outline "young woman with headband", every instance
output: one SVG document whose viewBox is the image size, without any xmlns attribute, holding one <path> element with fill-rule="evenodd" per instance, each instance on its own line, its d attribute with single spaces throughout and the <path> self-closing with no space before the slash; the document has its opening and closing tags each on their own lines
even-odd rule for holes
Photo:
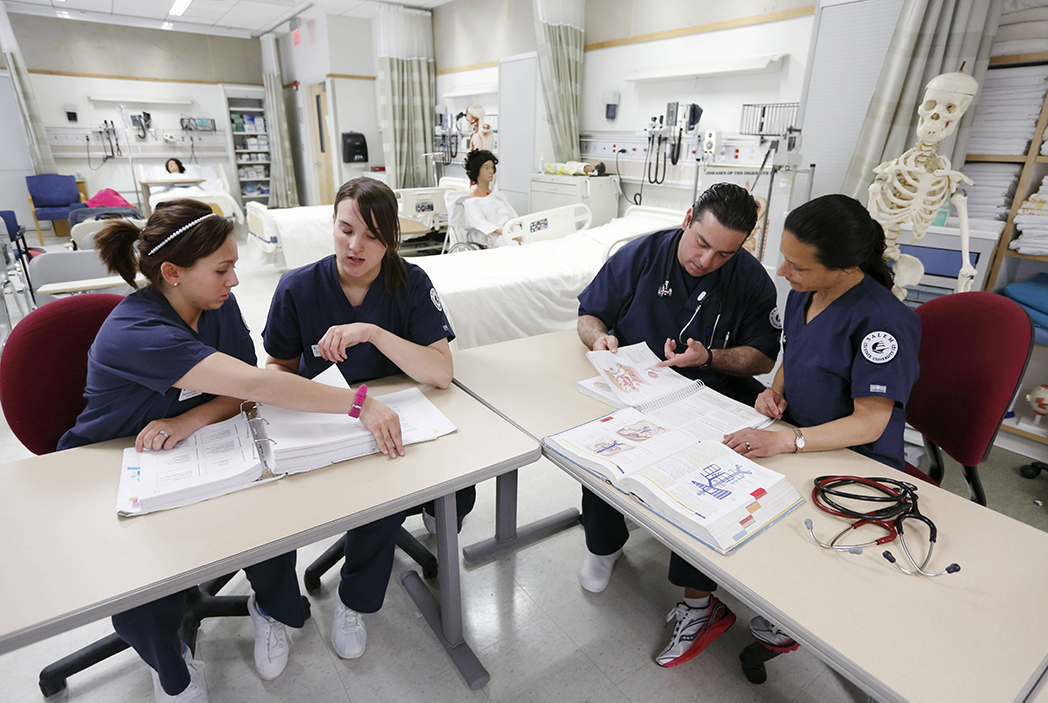
<svg viewBox="0 0 1048 703">
<path fill-rule="evenodd" d="M 168 449 L 203 426 L 234 416 L 244 398 L 295 410 L 357 415 L 377 440 L 382 452 L 392 457 L 403 454 L 398 416 L 389 408 L 370 398 L 358 401 L 356 392 L 312 383 L 296 376 L 257 368 L 254 345 L 231 289 L 239 283 L 234 268 L 238 257 L 232 223 L 213 214 L 209 206 L 194 200 L 172 200 L 160 203 L 141 231 L 131 223 L 113 222 L 95 238 L 100 258 L 133 287 L 138 270 L 148 279 L 148 285 L 126 297 L 103 323 L 89 353 L 85 409 L 59 443 L 59 450 L 134 435 L 138 451 Z M 113 616 L 114 629 L 153 668 L 156 700 L 207 701 L 201 662 L 195 661 L 177 634 L 185 608 L 185 591 Z M 244 569 L 254 591 L 247 604 L 255 631 L 254 663 L 263 679 L 273 679 L 284 670 L 289 652 L 285 626 L 300 627 L 304 624 L 294 551 Z"/>
<path fill-rule="evenodd" d="M 919 316 L 891 294 L 893 275 L 883 258 L 885 243 L 883 229 L 857 200 L 837 194 L 819 197 L 793 210 L 785 221 L 781 247 L 784 260 L 778 271 L 791 285 L 783 323 L 783 359 L 771 387 L 757 398 L 755 409 L 770 417 L 787 420 L 798 429 L 773 431 L 746 429 L 725 436 L 726 445 L 749 458 L 768 457 L 783 453 L 848 448 L 904 472 L 903 437 L 906 401 L 919 373 L 918 361 L 921 327 Z M 797 644 L 773 624 L 759 616 L 750 623 L 753 636 L 774 651 L 789 651 Z"/>
</svg>

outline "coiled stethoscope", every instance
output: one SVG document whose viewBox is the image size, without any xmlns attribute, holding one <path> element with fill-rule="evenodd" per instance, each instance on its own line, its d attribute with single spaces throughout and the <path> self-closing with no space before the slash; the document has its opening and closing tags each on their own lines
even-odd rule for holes
<svg viewBox="0 0 1048 703">
<path fill-rule="evenodd" d="M 822 542 L 814 533 L 812 519 L 805 519 L 805 525 L 813 540 L 824 548 L 861 555 L 863 548 L 887 544 L 897 539 L 914 570 L 910 570 L 899 564 L 892 552 L 885 550 L 881 555 L 906 574 L 933 577 L 960 572 L 960 566 L 954 562 L 938 573 L 924 571 L 932 556 L 937 537 L 937 528 L 931 520 L 919 512 L 917 504 L 917 487 L 909 483 L 889 478 L 870 478 L 851 476 L 823 476 L 815 479 L 812 494 L 813 503 L 828 514 L 857 521 L 834 536 L 829 543 Z M 918 520 L 929 528 L 929 546 L 927 554 L 921 563 L 917 563 L 907 546 L 904 533 L 904 524 L 907 519 Z M 846 533 L 865 525 L 874 525 L 884 530 L 886 534 L 878 539 L 859 544 L 843 545 L 838 543 Z M 883 507 L 866 512 L 851 509 L 839 503 L 840 499 L 880 503 Z M 875 494 L 846 491 L 842 488 L 853 485 L 864 486 Z"/>
<path fill-rule="evenodd" d="M 720 271 L 716 281 L 710 289 L 699 292 L 696 299 L 696 309 L 678 333 L 678 342 L 687 345 L 685 333 L 695 320 L 705 304 L 714 298 L 715 294 L 722 293 L 725 287 L 725 272 Z M 677 264 L 677 252 L 684 230 L 680 229 L 674 237 L 664 268 L 664 280 L 657 290 L 657 295 L 661 298 L 666 298 L 672 296 L 673 292 L 670 282 L 673 266 Z M 718 312 L 711 330 L 703 341 L 708 349 L 712 343 L 723 312 L 723 303 L 718 299 Z M 727 348 L 734 330 L 729 330 L 725 336 L 723 348 Z M 724 298 L 720 294 L 717 298 Z"/>
</svg>

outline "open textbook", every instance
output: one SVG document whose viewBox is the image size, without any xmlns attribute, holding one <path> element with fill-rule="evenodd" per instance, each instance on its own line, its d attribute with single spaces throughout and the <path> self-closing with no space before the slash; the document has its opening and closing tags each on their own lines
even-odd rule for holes
<svg viewBox="0 0 1048 703">
<path fill-rule="evenodd" d="M 802 497 L 783 475 L 765 468 L 739 455 L 718 441 L 701 441 L 630 407 L 585 424 L 545 438 L 542 442 L 552 450 L 631 496 L 645 507 L 717 551 L 727 554 L 802 503 Z"/>
<path fill-rule="evenodd" d="M 688 379 L 670 367 L 656 367 L 659 360 L 645 343 L 620 348 L 617 353 L 606 351 L 587 352 L 587 357 L 601 375 L 577 383 L 578 391 L 616 408 L 634 407 L 651 418 L 682 430 L 697 439 L 720 441 L 724 435 L 747 427 L 764 428 L 774 421 L 753 409 L 703 385 L 701 381 Z"/>
<path fill-rule="evenodd" d="M 307 413 L 257 404 L 234 418 L 202 428 L 169 450 L 137 453 L 134 448 L 124 449 L 117 505 L 118 515 L 131 516 L 182 506 L 235 491 L 262 482 L 378 452 L 377 442 L 360 421 L 343 414 Z M 399 414 L 404 445 L 427 441 L 455 431 L 455 427 L 416 387 L 402 391 L 375 397 Z M 349 388 L 334 365 L 313 381 Z"/>
</svg>

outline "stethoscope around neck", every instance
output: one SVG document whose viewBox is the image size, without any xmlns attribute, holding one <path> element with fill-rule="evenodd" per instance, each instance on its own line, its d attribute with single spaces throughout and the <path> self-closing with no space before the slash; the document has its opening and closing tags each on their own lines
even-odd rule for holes
<svg viewBox="0 0 1048 703">
<path fill-rule="evenodd" d="M 697 294 L 695 311 L 680 330 L 677 337 L 679 343 L 686 344 L 685 333 L 695 320 L 707 302 L 713 298 L 715 293 L 721 291 L 724 281 L 723 273 L 710 289 L 701 291 Z M 670 281 L 673 267 L 677 261 L 676 255 L 684 230 L 680 229 L 673 238 L 671 248 L 664 269 L 664 281 L 657 291 L 657 295 L 661 298 L 672 297 L 673 291 Z M 723 312 L 722 303 L 718 302 L 719 309 L 711 330 L 704 342 L 709 347 L 712 343 Z M 730 330 L 725 337 L 724 347 L 726 348 L 732 334 Z"/>
</svg>

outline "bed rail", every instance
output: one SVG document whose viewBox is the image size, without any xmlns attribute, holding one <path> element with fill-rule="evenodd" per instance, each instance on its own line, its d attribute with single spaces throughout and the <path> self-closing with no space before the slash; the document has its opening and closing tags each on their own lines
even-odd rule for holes
<svg viewBox="0 0 1048 703">
<path fill-rule="evenodd" d="M 266 224 L 268 220 L 268 209 L 266 205 L 255 201 L 250 201 L 245 205 L 248 228 L 248 236 L 253 238 L 267 254 L 275 252 L 279 246 L 279 242 L 275 233 L 270 232 Z"/>
<path fill-rule="evenodd" d="M 441 230 L 447 226 L 447 211 L 443 194 L 450 189 L 443 187 L 436 188 L 410 188 L 394 190 L 399 206 L 399 213 L 401 217 L 417 222 L 433 230 Z"/>
<path fill-rule="evenodd" d="M 572 205 L 546 210 L 511 219 L 503 226 L 503 235 L 512 238 L 520 237 L 521 243 L 525 245 L 544 240 L 559 238 L 578 231 L 588 229 L 592 221 L 592 214 L 587 204 L 577 203 Z"/>
<path fill-rule="evenodd" d="M 634 205 L 629 207 L 624 213 L 623 218 L 634 216 L 665 219 L 667 228 L 678 226 L 683 223 L 686 212 L 664 208 Z M 622 246 L 632 240 L 645 235 L 645 233 L 630 233 L 623 235 L 607 244 L 604 250 L 602 257 L 605 261 Z"/>
</svg>

